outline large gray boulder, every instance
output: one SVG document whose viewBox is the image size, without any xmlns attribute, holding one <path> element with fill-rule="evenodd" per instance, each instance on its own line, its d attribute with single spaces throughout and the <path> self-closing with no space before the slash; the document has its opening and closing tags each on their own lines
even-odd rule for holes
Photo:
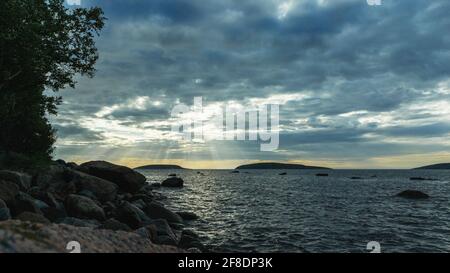
<svg viewBox="0 0 450 273">
<path fill-rule="evenodd" d="M 45 171 L 38 174 L 36 178 L 36 183 L 38 187 L 46 192 L 51 192 L 58 200 L 65 200 L 68 195 L 84 191 L 89 191 L 93 193 L 99 201 L 105 202 L 115 200 L 117 193 L 117 185 L 109 181 L 69 168 L 59 165 L 52 165 Z"/>
<path fill-rule="evenodd" d="M 179 244 L 181 237 L 181 232 L 177 232 L 173 230 L 165 219 L 159 219 L 155 220 L 148 221 L 148 225 L 154 225 L 156 228 L 157 236 L 154 241 L 154 242 L 158 244 L 169 245 L 177 246 Z"/>
<path fill-rule="evenodd" d="M 144 211 L 149 218 L 154 219 L 164 219 L 168 221 L 166 222 L 173 223 L 183 223 L 183 219 L 177 214 L 167 209 L 161 205 L 155 202 L 152 202 L 145 207 Z"/>
<path fill-rule="evenodd" d="M 145 185 L 146 179 L 143 175 L 127 167 L 123 166 L 116 165 L 108 162 L 102 161 L 92 161 L 80 165 L 79 170 L 86 173 L 112 182 L 118 185 L 119 189 L 124 192 L 133 193 L 137 192 L 141 188 Z"/>
<path fill-rule="evenodd" d="M 102 229 L 104 229 L 118 231 L 124 231 L 131 232 L 131 228 L 126 225 L 127 224 L 122 223 L 115 219 L 112 218 L 102 223 L 102 225 L 97 228 Z"/>
<path fill-rule="evenodd" d="M 69 195 L 65 201 L 65 205 L 67 212 L 69 216 L 74 217 L 81 219 L 93 219 L 101 221 L 105 220 L 105 214 L 102 208 L 97 205 L 94 201 L 89 198 L 84 196 L 74 195 Z"/>
<path fill-rule="evenodd" d="M 143 226 L 146 221 L 148 221 L 148 218 L 144 212 L 140 209 L 134 205 L 126 201 L 124 201 L 117 209 L 115 213 L 116 216 L 119 221 L 125 224 L 134 229 L 137 229 Z"/>
<path fill-rule="evenodd" d="M 0 173 L 0 179 L 12 182 L 18 186 L 20 190 L 24 191 L 28 190 L 31 186 L 32 177 L 30 175 L 23 173 L 13 171 L 5 170 L 1 170 Z"/>
<path fill-rule="evenodd" d="M 184 183 L 183 179 L 182 179 L 178 177 L 170 177 L 162 182 L 161 185 L 163 187 L 170 187 L 179 188 L 183 187 Z"/>
</svg>

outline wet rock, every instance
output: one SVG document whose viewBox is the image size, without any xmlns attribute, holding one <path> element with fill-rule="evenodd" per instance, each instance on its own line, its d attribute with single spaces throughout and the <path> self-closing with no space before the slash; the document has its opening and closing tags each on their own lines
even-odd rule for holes
<svg viewBox="0 0 450 273">
<path fill-rule="evenodd" d="M 235 174 L 241 173 L 238 171 L 233 171 L 230 173 Z"/>
<path fill-rule="evenodd" d="M 284 176 L 288 174 L 285 172 L 279 174 L 280 176 Z"/>
<path fill-rule="evenodd" d="M 109 219 L 104 222 L 103 222 L 101 226 L 99 226 L 99 229 L 104 229 L 118 231 L 125 231 L 130 232 L 131 230 L 131 228 L 125 224 L 115 219 Z"/>
<path fill-rule="evenodd" d="M 326 173 L 319 173 L 315 175 L 318 177 L 327 177 L 330 175 Z"/>
<path fill-rule="evenodd" d="M 69 195 L 65 201 L 65 205 L 67 212 L 69 216 L 78 218 L 83 219 L 95 219 L 101 221 L 105 220 L 105 215 L 103 209 L 97 205 L 94 201 L 87 197 L 78 195 Z"/>
<path fill-rule="evenodd" d="M 167 209 L 161 205 L 155 202 L 150 203 L 146 206 L 144 211 L 149 218 L 154 219 L 164 219 L 168 221 L 166 222 L 173 223 L 182 223 L 183 219 L 177 214 Z"/>
<path fill-rule="evenodd" d="M 420 191 L 414 190 L 407 190 L 397 194 L 396 196 L 411 199 L 428 199 L 429 197 L 429 195 Z"/>
<path fill-rule="evenodd" d="M 74 226 L 79 227 L 85 227 L 96 228 L 100 226 L 101 224 L 99 221 L 91 219 L 92 220 L 86 219 L 81 219 L 73 217 L 65 217 L 67 218 L 58 219 L 56 222 L 56 223 Z"/>
<path fill-rule="evenodd" d="M 182 219 L 187 221 L 196 220 L 199 218 L 195 213 L 189 212 L 177 212 L 177 213 Z"/>
<path fill-rule="evenodd" d="M 170 174 L 167 176 L 172 177 L 176 177 L 178 175 L 176 174 Z"/>
<path fill-rule="evenodd" d="M 148 219 L 148 218 L 144 212 L 140 209 L 134 205 L 126 201 L 124 201 L 117 209 L 115 213 L 116 216 L 119 221 L 122 222 L 126 224 L 130 227 L 134 229 L 137 229 L 143 226 L 144 224 Z"/>
<path fill-rule="evenodd" d="M 437 181 L 438 179 L 427 178 L 421 177 L 411 177 L 410 180 L 413 181 Z"/>
<path fill-rule="evenodd" d="M 163 181 L 161 184 L 162 187 L 183 187 L 184 183 L 184 180 L 180 178 L 176 177 L 172 177 Z"/>
<path fill-rule="evenodd" d="M 118 186 L 120 190 L 125 192 L 134 193 L 138 191 L 141 187 L 145 185 L 146 179 L 143 175 L 127 167 L 116 165 L 108 162 L 102 161 L 93 161 L 82 164 L 78 169 L 81 171 L 100 178 L 110 181 L 114 183 Z"/>
<path fill-rule="evenodd" d="M 356 180 L 361 180 L 364 178 L 355 176 L 353 177 L 352 177 L 349 179 Z"/>
<path fill-rule="evenodd" d="M 153 183 L 150 185 L 154 188 L 160 188 L 162 186 L 161 183 Z"/>
<path fill-rule="evenodd" d="M 1 170 L 3 171 L 0 171 L 0 179 L 12 182 L 18 186 L 20 191 L 24 191 L 28 190 L 31 186 L 31 182 L 32 178 L 30 175 L 23 173 L 5 170 Z"/>
<path fill-rule="evenodd" d="M 39 214 L 31 212 L 26 211 L 18 215 L 15 219 L 27 222 L 35 223 L 50 224 L 51 222 L 45 217 L 41 214 Z"/>
</svg>

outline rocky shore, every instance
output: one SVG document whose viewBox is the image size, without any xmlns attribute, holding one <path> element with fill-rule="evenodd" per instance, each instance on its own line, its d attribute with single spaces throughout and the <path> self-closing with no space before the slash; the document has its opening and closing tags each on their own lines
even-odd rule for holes
<svg viewBox="0 0 450 273">
<path fill-rule="evenodd" d="M 0 253 L 9 252 L 68 252 L 67 243 L 74 241 L 80 244 L 81 252 L 136 252 L 200 252 L 205 250 L 197 235 L 192 231 L 184 229 L 184 221 L 195 220 L 195 214 L 188 212 L 175 213 L 166 208 L 159 201 L 164 197 L 154 191 L 155 187 L 183 187 L 183 179 L 176 177 L 171 177 L 159 184 L 148 184 L 143 175 L 129 168 L 102 161 L 93 161 L 79 165 L 58 160 L 46 168 L 38 171 L 21 172 L 9 170 L 0 170 Z"/>
</svg>

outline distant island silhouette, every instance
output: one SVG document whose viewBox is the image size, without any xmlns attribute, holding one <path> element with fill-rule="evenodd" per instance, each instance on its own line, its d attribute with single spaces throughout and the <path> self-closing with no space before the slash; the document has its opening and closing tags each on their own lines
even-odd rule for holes
<svg viewBox="0 0 450 273">
<path fill-rule="evenodd" d="M 437 164 L 425 166 L 417 168 L 414 169 L 419 170 L 450 170 L 450 163 L 440 163 L 442 164 Z"/>
<path fill-rule="evenodd" d="M 141 166 L 133 169 L 138 170 L 160 170 L 177 169 L 186 169 L 178 165 L 173 165 L 159 164 L 155 164 L 153 165 L 149 165 Z"/>
<path fill-rule="evenodd" d="M 256 163 L 254 164 L 242 165 L 236 168 L 236 170 L 249 169 L 330 169 L 330 168 L 314 166 L 308 166 L 300 164 L 295 164 L 275 163 Z"/>
</svg>

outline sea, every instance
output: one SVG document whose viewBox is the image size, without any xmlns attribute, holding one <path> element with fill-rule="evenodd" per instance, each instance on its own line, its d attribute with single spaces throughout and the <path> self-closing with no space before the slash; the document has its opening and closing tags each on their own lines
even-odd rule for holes
<svg viewBox="0 0 450 273">
<path fill-rule="evenodd" d="M 141 172 L 146 176 L 149 183 L 161 182 L 174 172 L 185 181 L 185 186 L 179 189 L 161 188 L 156 190 L 168 198 L 162 201 L 167 207 L 177 211 L 193 212 L 199 216 L 199 220 L 186 222 L 186 227 L 200 235 L 202 242 L 213 252 L 275 253 L 279 252 L 300 253 L 366 253 L 374 250 L 370 245 L 376 244 L 376 251 L 392 253 L 450 252 L 450 171 L 426 170 L 244 170 L 234 174 L 231 170 L 148 170 Z M 405 190 L 419 190 L 429 195 L 430 199 L 414 200 L 397 197 L 396 194 Z M 419 181 L 409 180 L 413 177 L 423 177 L 431 180 Z M 326 173 L 330 176 L 316 176 L 317 173 Z M 285 171 L 287 175 L 279 175 Z"/>
</svg>

